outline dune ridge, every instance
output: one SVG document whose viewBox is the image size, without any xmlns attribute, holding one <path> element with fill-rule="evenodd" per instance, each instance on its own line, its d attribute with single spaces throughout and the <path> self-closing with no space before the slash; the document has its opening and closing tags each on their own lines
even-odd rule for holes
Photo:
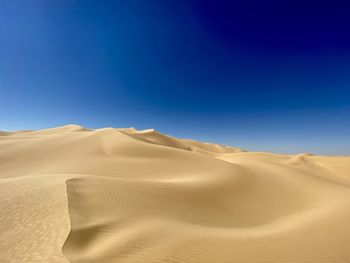
<svg viewBox="0 0 350 263">
<path fill-rule="evenodd" d="M 112 128 L 90 129 L 77 125 L 68 125 L 60 127 L 35 131 L 0 132 L 0 262 L 338 262 L 350 262 L 350 225 L 350 156 L 323 156 L 308 154 L 286 155 L 258 152 L 247 152 L 242 149 L 172 137 L 151 129 L 138 131 L 134 128 Z"/>
</svg>

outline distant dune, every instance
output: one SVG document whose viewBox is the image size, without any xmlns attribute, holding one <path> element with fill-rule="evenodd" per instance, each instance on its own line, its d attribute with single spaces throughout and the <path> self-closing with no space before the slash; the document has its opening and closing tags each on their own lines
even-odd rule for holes
<svg viewBox="0 0 350 263">
<path fill-rule="evenodd" d="M 350 261 L 350 157 L 321 156 L 308 154 L 286 155 L 258 152 L 246 152 L 242 149 L 184 139 L 179 139 L 162 134 L 152 129 L 140 131 L 133 128 L 120 129 L 108 128 L 92 130 L 76 125 L 69 125 L 61 127 L 36 131 L 0 132 L 0 262 L 109 262 L 152 263 L 156 262 L 227 263 L 310 262 L 314 263 L 337 262 L 345 263 Z"/>
</svg>

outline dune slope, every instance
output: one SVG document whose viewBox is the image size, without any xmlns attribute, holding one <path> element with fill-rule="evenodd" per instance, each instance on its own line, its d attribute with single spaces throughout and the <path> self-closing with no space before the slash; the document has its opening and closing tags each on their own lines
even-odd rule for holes
<svg viewBox="0 0 350 263">
<path fill-rule="evenodd" d="M 139 131 L 133 128 L 121 129 L 108 128 L 92 130 L 74 125 L 38 131 L 0 132 L 0 262 L 226 262 L 350 262 L 350 184 L 350 157 L 319 156 L 307 154 L 292 155 L 246 152 L 242 149 L 175 138 L 160 133 L 152 129 Z"/>
</svg>

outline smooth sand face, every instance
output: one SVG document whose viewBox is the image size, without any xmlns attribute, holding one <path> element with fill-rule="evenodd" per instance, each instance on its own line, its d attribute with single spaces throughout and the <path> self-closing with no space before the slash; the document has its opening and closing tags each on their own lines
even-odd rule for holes
<svg viewBox="0 0 350 263">
<path fill-rule="evenodd" d="M 117 129 L 110 128 L 91 130 L 75 125 L 69 125 L 47 130 L 0 133 L 0 262 L 211 262 L 350 262 L 350 157 L 329 157 L 304 154 L 296 155 L 245 152 L 240 149 L 170 137 L 153 130 Z"/>
</svg>

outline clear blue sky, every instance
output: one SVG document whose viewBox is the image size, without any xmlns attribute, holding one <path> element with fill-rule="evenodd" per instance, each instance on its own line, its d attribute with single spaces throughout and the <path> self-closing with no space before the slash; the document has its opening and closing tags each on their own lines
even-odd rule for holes
<svg viewBox="0 0 350 263">
<path fill-rule="evenodd" d="M 308 152 L 327 154 L 350 154 L 350 1 L 274 1 L 170 0 L 148 1 L 30 0 L 19 1 L 1 0 L 0 5 L 0 130 L 37 129 L 73 123 L 93 128 L 110 126 L 117 127 L 155 128 L 167 134 L 239 146 L 249 150 L 272 151 L 285 153 Z"/>
</svg>

